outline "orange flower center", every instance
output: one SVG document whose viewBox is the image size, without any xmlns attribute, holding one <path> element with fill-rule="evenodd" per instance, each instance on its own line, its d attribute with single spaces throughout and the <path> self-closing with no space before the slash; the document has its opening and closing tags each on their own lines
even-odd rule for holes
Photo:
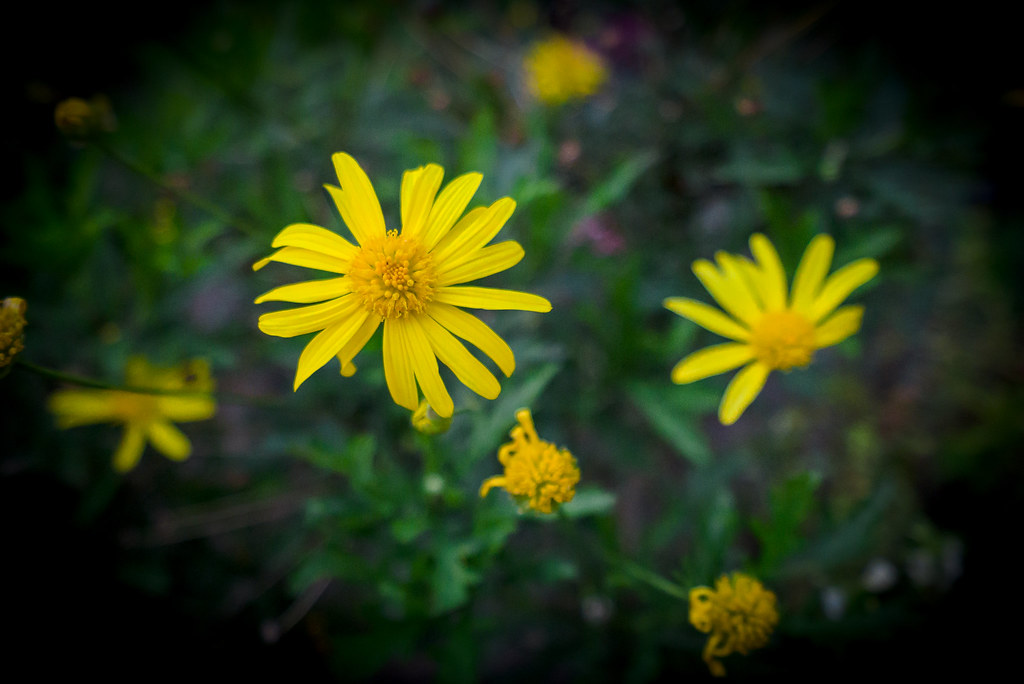
<svg viewBox="0 0 1024 684">
<path fill-rule="evenodd" d="M 431 254 L 426 251 L 418 239 L 399 235 L 397 231 L 391 230 L 381 237 L 368 241 L 354 258 L 348 276 L 353 282 L 353 291 L 361 300 L 368 311 L 383 318 L 400 318 L 412 313 L 421 313 L 434 296 L 437 277 Z"/>
<path fill-rule="evenodd" d="M 788 370 L 794 367 L 803 367 L 809 364 L 816 348 L 814 327 L 804 316 L 790 310 L 766 312 L 753 327 L 750 342 L 758 359 L 775 370 Z"/>
</svg>

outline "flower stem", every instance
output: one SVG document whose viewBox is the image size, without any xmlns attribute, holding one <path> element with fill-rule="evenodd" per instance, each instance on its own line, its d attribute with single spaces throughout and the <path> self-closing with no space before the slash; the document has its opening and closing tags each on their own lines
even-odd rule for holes
<svg viewBox="0 0 1024 684">
<path fill-rule="evenodd" d="M 656 573 L 646 569 L 632 562 L 621 558 L 620 563 L 623 570 L 635 579 L 639 580 L 671 596 L 685 601 L 689 601 L 689 592 L 685 589 Z"/>
<path fill-rule="evenodd" d="M 156 173 L 124 155 L 114 148 L 101 141 L 96 141 L 95 146 L 113 159 L 135 173 L 141 176 L 178 199 L 206 212 L 228 225 L 233 226 L 252 237 L 262 237 L 261 233 L 256 226 L 247 221 L 236 218 L 212 202 L 186 189 L 173 186 L 164 180 Z"/>
<path fill-rule="evenodd" d="M 282 402 L 272 400 L 268 401 L 259 397 L 254 397 L 214 392 L 207 392 L 185 389 L 164 389 L 115 384 L 76 375 L 34 364 L 20 358 L 16 358 L 14 363 L 27 370 L 43 377 L 67 383 L 89 388 L 155 395 L 212 397 L 221 403 L 232 404 L 246 404 L 260 406 L 279 406 Z"/>
</svg>

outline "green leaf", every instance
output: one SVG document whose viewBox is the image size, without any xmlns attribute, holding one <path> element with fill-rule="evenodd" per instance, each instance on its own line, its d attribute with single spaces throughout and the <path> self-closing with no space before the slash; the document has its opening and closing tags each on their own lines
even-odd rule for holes
<svg viewBox="0 0 1024 684">
<path fill-rule="evenodd" d="M 611 512 L 615 505 L 616 499 L 615 494 L 596 487 L 587 487 L 577 491 L 573 499 L 562 505 L 561 509 L 567 517 L 575 519 L 591 515 L 602 515 Z"/>
<path fill-rule="evenodd" d="M 806 174 L 803 163 L 787 148 L 781 147 L 764 151 L 760 150 L 754 151 L 750 147 L 741 145 L 733 149 L 730 160 L 716 169 L 714 176 L 718 182 L 728 182 L 754 186 L 771 185 L 792 185 L 803 179 Z"/>
<path fill-rule="evenodd" d="M 392 534 L 395 540 L 401 544 L 406 544 L 411 542 L 429 528 L 429 522 L 426 516 L 419 512 L 415 511 L 404 517 L 393 520 L 390 526 Z"/>
<path fill-rule="evenodd" d="M 635 406 L 643 413 L 657 433 L 671 445 L 682 456 L 698 467 L 707 465 L 713 456 L 706 436 L 697 424 L 695 413 L 687 410 L 687 403 L 692 407 L 692 403 L 686 401 L 688 393 L 671 386 L 662 388 L 647 384 L 635 384 L 629 389 L 629 394 Z M 679 397 L 671 397 L 676 393 Z"/>
<path fill-rule="evenodd" d="M 626 159 L 617 165 L 613 171 L 601 182 L 592 188 L 584 203 L 583 215 L 589 215 L 598 213 L 616 204 L 625 198 L 640 177 L 657 159 L 658 155 L 653 151 L 646 151 Z"/>
<path fill-rule="evenodd" d="M 756 519 L 751 521 L 751 527 L 761 544 L 760 575 L 771 575 L 781 560 L 798 549 L 803 544 L 800 529 L 812 511 L 815 501 L 814 495 L 822 480 L 819 473 L 809 471 L 797 474 L 772 488 L 769 496 L 770 504 L 768 517 L 764 520 Z"/>
<path fill-rule="evenodd" d="M 533 406 L 545 388 L 559 370 L 559 364 L 549 363 L 533 370 L 522 384 L 504 389 L 498 399 L 493 402 L 493 408 L 486 418 L 477 422 L 470 439 L 468 452 L 473 461 L 489 451 L 495 452 L 515 423 L 515 411 L 521 408 Z"/>
<path fill-rule="evenodd" d="M 452 610 L 462 605 L 469 599 L 469 587 L 480 579 L 478 575 L 466 567 L 467 546 L 444 543 L 437 552 L 432 580 L 432 613 L 439 614 Z"/>
<path fill-rule="evenodd" d="M 376 447 L 376 440 L 373 434 L 366 433 L 350 438 L 345 445 L 345 449 L 340 452 L 317 445 L 304 449 L 299 453 L 302 457 L 319 467 L 337 472 L 348 476 L 356 489 L 364 489 L 372 483 L 374 478 L 373 464 Z"/>
<path fill-rule="evenodd" d="M 462 143 L 460 151 L 461 169 L 483 171 L 495 168 L 497 164 L 498 154 L 498 135 L 494 112 L 488 108 L 482 108 L 472 119 L 467 134 Z"/>
</svg>

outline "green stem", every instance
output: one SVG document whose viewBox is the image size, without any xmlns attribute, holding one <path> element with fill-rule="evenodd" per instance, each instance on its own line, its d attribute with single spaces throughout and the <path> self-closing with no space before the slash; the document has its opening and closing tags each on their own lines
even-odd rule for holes
<svg viewBox="0 0 1024 684">
<path fill-rule="evenodd" d="M 248 404 L 260 406 L 277 406 L 283 402 L 277 401 L 268 402 L 258 397 L 248 397 L 240 395 L 212 392 L 204 392 L 192 390 L 163 389 L 114 384 L 56 370 L 35 364 L 20 358 L 16 358 L 14 363 L 29 371 L 41 376 L 62 382 L 95 389 L 129 392 L 140 394 L 203 397 L 211 397 L 222 403 L 239 404 Z"/>
<path fill-rule="evenodd" d="M 152 170 L 127 157 L 112 147 L 101 141 L 97 141 L 94 145 L 107 155 L 124 166 L 180 200 L 185 202 L 208 213 L 228 225 L 236 227 L 243 232 L 253 237 L 264 237 L 257 227 L 247 221 L 241 220 L 233 216 L 214 203 L 185 189 L 175 187 L 168 183 Z"/>
<path fill-rule="evenodd" d="M 623 570 L 634 578 L 643 582 L 671 596 L 685 601 L 689 601 L 689 592 L 685 589 L 656 573 L 646 569 L 628 560 L 620 559 L 620 563 Z"/>
</svg>

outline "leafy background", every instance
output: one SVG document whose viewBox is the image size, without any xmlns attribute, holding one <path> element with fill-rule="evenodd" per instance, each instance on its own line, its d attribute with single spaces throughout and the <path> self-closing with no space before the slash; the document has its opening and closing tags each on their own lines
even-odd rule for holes
<svg viewBox="0 0 1024 684">
<path fill-rule="evenodd" d="M 44 406 L 56 384 L 18 367 L 0 381 L 4 445 L 0 483 L 12 657 L 44 671 L 104 671 L 115 677 L 196 673 L 330 680 L 649 681 L 707 673 L 685 601 L 671 595 L 737 568 L 753 572 L 779 595 L 782 621 L 766 650 L 725 660 L 730 675 L 806 672 L 922 674 L 993 668 L 1015 639 L 996 625 L 1023 606 L 1008 582 L 1020 498 L 1020 328 L 1022 89 L 1011 24 L 977 3 L 965 14 L 919 16 L 875 3 L 790 4 L 769 11 L 754 3 L 534 4 L 522 1 L 456 9 L 440 3 L 221 3 L 187 6 L 132 29 L 86 5 L 33 11 L 30 47 L 5 46 L 9 102 L 2 144 L 18 172 L 3 190 L 0 293 L 29 300 L 26 360 L 113 382 L 131 353 L 169 364 L 193 355 L 211 359 L 221 406 L 215 420 L 185 426 L 196 452 L 179 466 L 148 450 L 136 471 L 118 477 L 108 465 L 120 431 L 105 425 L 58 432 Z M 393 225 L 401 170 L 436 161 L 449 173 L 484 172 L 478 203 L 510 195 L 519 205 L 502 236 L 522 242 L 528 258 L 493 284 L 541 293 L 554 303 L 552 315 L 504 313 L 487 319 L 516 351 L 517 370 L 494 403 L 449 384 L 464 414 L 438 439 L 417 435 L 384 390 L 379 337 L 360 357 L 353 379 L 323 369 L 293 395 L 290 382 L 303 341 L 269 338 L 256 330 L 256 295 L 301 274 L 284 266 L 251 272 L 280 227 L 303 220 L 345 231 L 321 185 L 333 181 L 330 153 L 351 152 L 368 171 Z M 715 338 L 661 308 L 666 295 L 707 299 L 688 264 L 719 249 L 741 252 L 755 230 L 770 235 L 791 272 L 811 235 L 825 231 L 837 238 L 837 265 L 868 255 L 881 261 L 881 275 L 854 295 L 867 309 L 863 332 L 796 373 L 776 375 L 738 424 L 724 429 L 713 417 L 725 378 L 674 387 L 667 376 L 675 361 Z M 477 499 L 477 486 L 498 467 L 494 454 L 522 405 L 532 406 L 542 436 L 572 449 L 584 474 L 577 500 L 554 520 L 519 514 L 503 493 Z M 584 39 L 607 59 L 612 78 L 595 98 L 549 110 L 531 101 L 522 85 L 521 58 L 532 42 L 555 29 Z M 64 97 L 109 96 L 118 129 L 90 144 L 67 141 L 53 128 L 53 107 Z"/>
</svg>

